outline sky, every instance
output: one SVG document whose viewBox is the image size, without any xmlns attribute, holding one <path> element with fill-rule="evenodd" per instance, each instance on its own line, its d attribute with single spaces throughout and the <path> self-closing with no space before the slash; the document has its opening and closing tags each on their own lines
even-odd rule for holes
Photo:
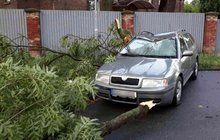
<svg viewBox="0 0 220 140">
<path fill-rule="evenodd" d="M 187 2 L 191 3 L 193 1 L 191 0 L 185 0 L 185 2 Z"/>
</svg>

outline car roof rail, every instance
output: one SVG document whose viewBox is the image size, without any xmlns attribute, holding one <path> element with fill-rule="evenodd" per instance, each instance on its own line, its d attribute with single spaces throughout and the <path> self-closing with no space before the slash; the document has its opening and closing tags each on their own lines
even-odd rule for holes
<svg viewBox="0 0 220 140">
<path fill-rule="evenodd" d="M 184 29 L 180 29 L 182 30 L 177 30 L 177 34 L 179 32 L 185 33 L 188 32 Z"/>
</svg>

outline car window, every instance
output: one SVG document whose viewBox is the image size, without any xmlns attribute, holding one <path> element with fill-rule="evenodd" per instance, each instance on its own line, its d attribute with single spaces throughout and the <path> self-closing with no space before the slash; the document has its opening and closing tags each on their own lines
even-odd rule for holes
<svg viewBox="0 0 220 140">
<path fill-rule="evenodd" d="M 193 43 L 194 45 L 195 40 L 191 34 L 189 33 L 187 33 L 189 37 Z"/>
<path fill-rule="evenodd" d="M 124 48 L 121 52 L 122 55 L 131 55 L 151 57 L 175 57 L 176 59 L 177 55 L 176 38 L 167 38 L 169 39 L 165 39 L 157 41 L 151 41 L 143 39 L 135 39 Z"/>
<path fill-rule="evenodd" d="M 180 38 L 180 48 L 182 53 L 187 50 L 188 50 L 187 46 L 183 38 L 181 36 Z"/>
<path fill-rule="evenodd" d="M 187 33 L 186 35 L 185 33 L 183 37 L 189 48 L 190 49 L 193 45 L 193 41 L 190 35 Z"/>
</svg>

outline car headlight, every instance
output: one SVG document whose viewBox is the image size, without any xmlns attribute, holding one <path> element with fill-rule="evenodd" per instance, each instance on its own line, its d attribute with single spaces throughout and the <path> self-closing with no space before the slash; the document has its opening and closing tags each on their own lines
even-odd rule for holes
<svg viewBox="0 0 220 140">
<path fill-rule="evenodd" d="M 101 82 L 106 84 L 110 84 L 109 83 L 110 76 L 105 74 L 96 74 L 96 82 Z"/>
<path fill-rule="evenodd" d="M 165 79 L 143 79 L 142 83 L 142 87 L 149 88 L 153 88 L 164 87 L 168 86 L 168 81 Z"/>
</svg>

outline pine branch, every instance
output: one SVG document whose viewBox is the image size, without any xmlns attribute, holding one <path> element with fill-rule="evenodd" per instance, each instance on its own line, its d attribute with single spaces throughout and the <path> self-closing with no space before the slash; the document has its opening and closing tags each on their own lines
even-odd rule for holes
<svg viewBox="0 0 220 140">
<path fill-rule="evenodd" d="M 119 128 L 123 125 L 125 124 L 132 119 L 137 118 L 141 116 L 145 116 L 149 111 L 152 108 L 157 104 L 152 102 L 154 101 L 148 101 L 146 102 L 142 102 L 138 107 L 131 110 L 122 114 L 111 120 L 103 123 L 102 132 L 101 136 L 103 136 L 103 137 L 115 130 Z"/>
</svg>

